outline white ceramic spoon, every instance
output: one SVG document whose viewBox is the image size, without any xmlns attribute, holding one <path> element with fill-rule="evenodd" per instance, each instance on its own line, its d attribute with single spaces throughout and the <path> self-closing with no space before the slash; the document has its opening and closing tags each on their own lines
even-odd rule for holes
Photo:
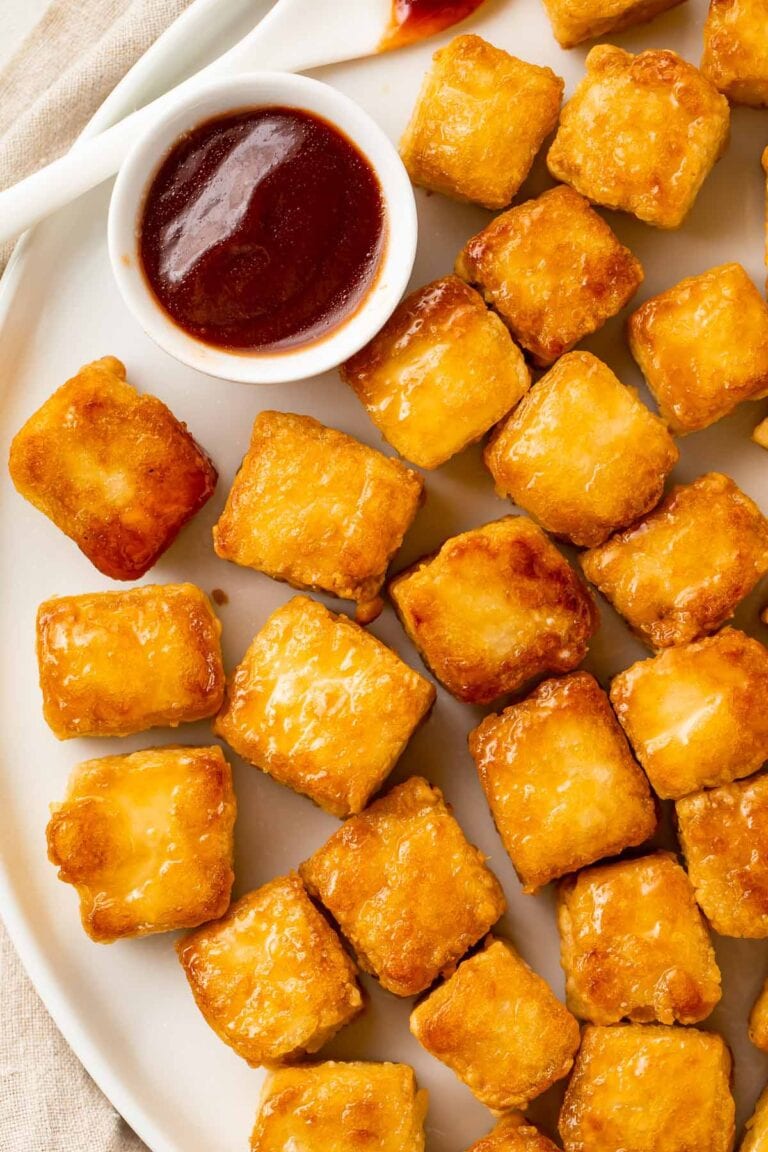
<svg viewBox="0 0 768 1152">
<path fill-rule="evenodd" d="M 78 142 L 68 153 L 0 194 L 0 242 L 12 239 L 34 224 L 115 174 L 134 141 L 159 113 L 206 79 L 257 70 L 297 72 L 377 53 L 389 27 L 392 8 L 391 0 L 278 0 L 274 7 L 238 44 L 194 76 L 100 134 Z"/>
</svg>

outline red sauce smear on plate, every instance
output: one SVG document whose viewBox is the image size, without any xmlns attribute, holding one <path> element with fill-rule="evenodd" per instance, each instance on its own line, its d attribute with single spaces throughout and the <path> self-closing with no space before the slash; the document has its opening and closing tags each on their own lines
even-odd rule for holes
<svg viewBox="0 0 768 1152">
<path fill-rule="evenodd" d="M 479 8 L 484 0 L 393 0 L 391 23 L 388 31 L 380 45 L 380 50 L 387 50 L 405 45 L 436 34 L 467 18 Z"/>
<path fill-rule="evenodd" d="M 274 352 L 312 343 L 339 326 L 357 308 L 375 281 L 385 243 L 385 215 L 381 188 L 371 165 L 350 140 L 328 122 L 304 110 L 272 106 L 247 110 L 206 121 L 180 139 L 163 162 L 147 193 L 140 229 L 139 250 L 145 276 L 162 307 L 182 329 L 203 342 L 226 349 Z"/>
</svg>

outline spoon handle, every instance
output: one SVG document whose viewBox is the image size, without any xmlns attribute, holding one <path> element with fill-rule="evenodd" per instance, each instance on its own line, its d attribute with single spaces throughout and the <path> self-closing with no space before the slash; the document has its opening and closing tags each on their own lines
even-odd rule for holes
<svg viewBox="0 0 768 1152">
<path fill-rule="evenodd" d="M 98 135 L 79 141 L 68 153 L 0 194 L 0 243 L 7 241 L 114 175 L 138 136 L 181 97 L 198 88 L 203 81 L 217 77 L 261 69 L 297 72 L 373 53 L 384 24 L 379 0 L 371 4 L 353 0 L 309 0 L 280 0 L 245 38 L 209 66 Z M 296 35 L 297 26 L 303 27 L 302 35 Z"/>
</svg>

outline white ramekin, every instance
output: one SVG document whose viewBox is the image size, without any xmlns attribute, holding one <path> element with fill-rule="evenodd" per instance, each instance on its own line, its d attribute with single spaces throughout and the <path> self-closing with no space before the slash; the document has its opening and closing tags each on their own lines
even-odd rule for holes
<svg viewBox="0 0 768 1152">
<path fill-rule="evenodd" d="M 314 79 L 290 74 L 261 72 L 206 83 L 172 107 L 135 144 L 118 173 L 111 200 L 108 225 L 108 246 L 114 276 L 126 305 L 150 337 L 174 358 L 200 371 L 216 377 L 248 383 L 278 383 L 311 377 L 339 365 L 366 344 L 388 319 L 407 286 L 415 258 L 417 231 L 415 201 L 408 176 L 393 144 L 366 112 L 339 91 Z M 138 253 L 138 236 L 142 210 L 148 188 L 167 154 L 182 135 L 207 119 L 250 108 L 273 105 L 298 108 L 317 114 L 341 130 L 367 158 L 379 178 L 384 203 L 386 237 L 377 277 L 355 313 L 314 343 L 275 353 L 224 350 L 201 342 L 182 330 L 160 305 L 144 277 Z"/>
</svg>

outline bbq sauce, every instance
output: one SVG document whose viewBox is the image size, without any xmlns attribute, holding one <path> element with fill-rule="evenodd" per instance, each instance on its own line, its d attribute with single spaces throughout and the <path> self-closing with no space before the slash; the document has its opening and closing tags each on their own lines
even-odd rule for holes
<svg viewBox="0 0 768 1152">
<path fill-rule="evenodd" d="M 479 8 L 483 0 L 393 0 L 391 22 L 390 27 L 380 46 L 380 50 L 389 50 L 436 34 L 470 16 Z"/>
<path fill-rule="evenodd" d="M 338 327 L 357 308 L 375 281 L 386 240 L 384 203 L 376 173 L 357 147 L 330 123 L 306 111 L 270 105 L 203 122 L 179 140 L 163 162 L 147 193 L 140 226 L 139 251 L 144 273 L 158 301 L 180 328 L 203 342 L 225 349 L 274 353 L 312 343 Z"/>
</svg>

